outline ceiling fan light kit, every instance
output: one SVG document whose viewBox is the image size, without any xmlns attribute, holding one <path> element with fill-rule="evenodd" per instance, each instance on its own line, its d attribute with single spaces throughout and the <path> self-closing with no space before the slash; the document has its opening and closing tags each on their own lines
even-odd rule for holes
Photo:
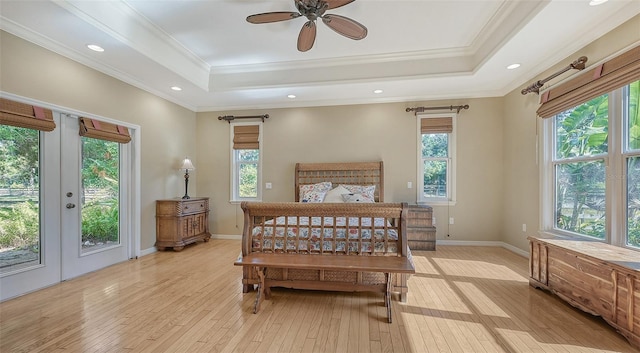
<svg viewBox="0 0 640 353">
<path fill-rule="evenodd" d="M 249 23 L 258 24 L 269 23 L 289 20 L 304 16 L 309 20 L 303 25 L 298 37 L 297 45 L 298 51 L 305 52 L 311 49 L 315 41 L 317 30 L 315 21 L 320 17 L 323 23 L 337 33 L 353 40 L 359 40 L 365 38 L 367 34 L 367 28 L 363 25 L 356 21 L 347 17 L 333 14 L 325 14 L 326 10 L 334 9 L 348 4 L 356 0 L 294 0 L 295 5 L 299 12 L 287 12 L 283 11 L 263 13 L 251 15 L 246 18 Z"/>
</svg>

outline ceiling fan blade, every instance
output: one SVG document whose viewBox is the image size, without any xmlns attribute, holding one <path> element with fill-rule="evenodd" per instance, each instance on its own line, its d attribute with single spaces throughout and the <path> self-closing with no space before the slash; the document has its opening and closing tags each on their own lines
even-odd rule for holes
<svg viewBox="0 0 640 353">
<path fill-rule="evenodd" d="M 259 24 L 275 22 L 288 20 L 296 18 L 302 15 L 296 12 L 267 12 L 269 13 L 264 13 L 251 15 L 246 18 L 247 21 L 254 24 Z"/>
<path fill-rule="evenodd" d="M 340 7 L 348 4 L 356 0 L 326 0 L 324 1 L 328 4 L 328 8 L 326 9 L 332 9 Z"/>
<path fill-rule="evenodd" d="M 367 28 L 363 25 L 354 20 L 346 17 L 333 14 L 327 14 L 322 17 L 323 22 L 332 29 L 336 32 L 342 35 L 351 39 L 358 40 L 365 38 L 367 34 Z"/>
<path fill-rule="evenodd" d="M 316 37 L 316 27 L 315 22 L 311 21 L 307 21 L 304 25 L 301 30 L 299 35 L 297 45 L 297 49 L 302 52 L 305 52 L 312 48 Z"/>
</svg>

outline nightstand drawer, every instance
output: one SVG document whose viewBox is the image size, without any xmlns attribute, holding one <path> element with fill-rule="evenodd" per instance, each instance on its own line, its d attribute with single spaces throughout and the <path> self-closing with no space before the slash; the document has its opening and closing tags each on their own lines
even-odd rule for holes
<svg viewBox="0 0 640 353">
<path fill-rule="evenodd" d="M 204 200 L 200 199 L 201 200 L 195 200 L 183 201 L 181 204 L 181 214 L 185 215 L 190 214 L 200 213 L 204 212 L 208 210 L 208 200 Z"/>
</svg>

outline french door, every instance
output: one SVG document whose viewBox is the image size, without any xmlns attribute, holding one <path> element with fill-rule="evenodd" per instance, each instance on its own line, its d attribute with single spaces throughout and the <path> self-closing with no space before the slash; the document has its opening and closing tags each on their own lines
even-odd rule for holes
<svg viewBox="0 0 640 353">
<path fill-rule="evenodd" d="M 133 168 L 131 161 L 133 148 L 130 143 L 126 145 L 79 136 L 79 122 L 77 117 L 53 112 L 57 127 L 53 132 L 39 132 L 32 130 L 4 126 L 4 134 L 0 134 L 0 147 L 19 145 L 3 158 L 8 161 L 12 159 L 16 162 L 8 165 L 21 165 L 28 177 L 7 182 L 0 186 L 0 227 L 0 237 L 10 237 L 14 231 L 18 243 L 25 243 L 28 234 L 28 246 L 6 246 L 0 249 L 0 301 L 32 291 L 123 261 L 134 256 L 131 219 L 133 198 L 131 197 Z M 24 153 L 24 146 L 33 146 L 30 151 Z M 19 232 L 21 225 L 26 224 L 30 226 Z M 31 163 L 20 163 L 27 156 Z"/>
<path fill-rule="evenodd" d="M 127 228 L 126 212 L 121 212 L 123 200 L 128 200 L 128 184 L 122 181 L 129 180 L 129 168 L 123 167 L 128 165 L 128 156 L 125 145 L 114 142 L 79 136 L 79 123 L 76 117 L 62 116 L 61 125 L 62 140 L 61 153 L 61 245 L 62 252 L 61 265 L 61 279 L 65 280 L 126 260 L 130 252 L 128 235 Z"/>
</svg>

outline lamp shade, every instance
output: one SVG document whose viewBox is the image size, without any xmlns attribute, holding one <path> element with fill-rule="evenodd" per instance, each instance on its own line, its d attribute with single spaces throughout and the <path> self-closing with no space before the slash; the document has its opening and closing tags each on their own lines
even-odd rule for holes
<svg viewBox="0 0 640 353">
<path fill-rule="evenodd" d="M 194 170 L 195 168 L 193 164 L 189 158 L 187 157 L 184 158 L 182 165 L 180 169 L 189 170 Z"/>
</svg>

